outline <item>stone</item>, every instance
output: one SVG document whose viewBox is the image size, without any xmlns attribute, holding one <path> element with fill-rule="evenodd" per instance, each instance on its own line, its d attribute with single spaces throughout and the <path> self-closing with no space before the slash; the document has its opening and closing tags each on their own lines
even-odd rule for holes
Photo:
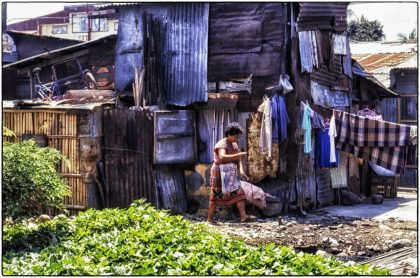
<svg viewBox="0 0 420 278">
<path fill-rule="evenodd" d="M 337 248 L 333 247 L 332 249 L 331 247 L 331 253 L 335 255 L 341 253 L 341 252 L 342 251 Z"/>
<path fill-rule="evenodd" d="M 45 214 L 41 214 L 38 218 L 38 220 L 42 222 L 46 222 L 50 220 L 51 220 L 50 216 Z"/>
<path fill-rule="evenodd" d="M 67 216 L 63 214 L 60 214 L 56 216 L 55 215 L 54 220 L 61 219 L 67 219 Z"/>
<path fill-rule="evenodd" d="M 382 251 L 382 249 L 379 245 L 375 245 L 374 247 L 373 245 L 373 251 L 378 252 Z"/>
<path fill-rule="evenodd" d="M 359 256 L 365 256 L 366 254 L 366 252 L 362 251 L 361 251 L 356 254 Z"/>
<path fill-rule="evenodd" d="M 322 257 L 330 257 L 331 255 L 323 250 L 319 250 L 314 254 Z"/>
<path fill-rule="evenodd" d="M 372 203 L 375 204 L 382 204 L 384 200 L 384 196 L 382 195 L 372 194 L 371 199 Z"/>
<path fill-rule="evenodd" d="M 410 240 L 406 239 L 400 239 L 394 242 L 389 246 L 391 250 L 399 249 L 404 247 L 408 247 L 412 246 L 412 242 Z"/>
<path fill-rule="evenodd" d="M 337 230 L 337 226 L 329 226 L 329 229 L 332 230 Z"/>
<path fill-rule="evenodd" d="M 348 245 L 352 245 L 352 242 L 350 241 L 346 241 L 344 242 Z"/>
<path fill-rule="evenodd" d="M 362 201 L 362 199 L 356 194 L 348 190 L 343 189 L 340 191 L 341 203 L 343 205 L 347 205 L 360 204 Z"/>
<path fill-rule="evenodd" d="M 377 227 L 379 227 L 379 229 L 386 231 L 392 230 L 392 229 L 385 225 L 381 224 Z"/>
<path fill-rule="evenodd" d="M 303 230 L 307 232 L 311 230 L 309 227 L 305 227 Z"/>
<path fill-rule="evenodd" d="M 279 229 L 282 230 L 287 230 L 287 227 L 285 226 L 280 226 Z"/>
<path fill-rule="evenodd" d="M 265 207 L 262 210 L 263 215 L 266 216 L 271 217 L 277 215 L 281 213 L 283 207 L 283 203 L 281 203 L 267 202 Z"/>
</svg>

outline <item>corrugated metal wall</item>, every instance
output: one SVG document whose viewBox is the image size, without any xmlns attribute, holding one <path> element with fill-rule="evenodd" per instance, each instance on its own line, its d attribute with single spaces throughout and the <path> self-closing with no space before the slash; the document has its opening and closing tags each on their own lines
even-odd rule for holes
<svg viewBox="0 0 420 278">
<path fill-rule="evenodd" d="M 153 120 L 148 118 L 145 111 L 138 111 L 120 108 L 114 108 L 103 111 L 103 156 L 105 163 L 105 171 L 106 207 L 128 207 L 135 199 L 144 198 L 153 204 L 156 204 L 156 193 L 153 175 L 152 163 L 153 147 Z"/>
<path fill-rule="evenodd" d="M 164 61 L 164 103 L 181 106 L 185 106 L 197 102 L 207 102 L 207 66 L 208 44 L 208 33 L 209 3 L 178 3 L 175 5 L 171 6 L 168 12 L 168 18 L 166 42 L 163 49 Z"/>
<path fill-rule="evenodd" d="M 281 65 L 285 63 L 286 55 L 286 43 L 288 38 L 285 33 L 287 28 L 287 12 L 288 4 L 284 3 L 242 3 L 239 5 L 236 3 L 212 3 L 210 7 L 209 36 L 209 71 L 208 75 L 210 81 L 225 80 L 229 78 L 246 77 L 253 73 L 253 77 L 274 76 L 277 81 L 281 69 Z"/>
<path fill-rule="evenodd" d="M 63 161 L 60 162 L 57 169 L 62 175 L 68 183 L 72 196 L 64 198 L 64 204 L 68 206 L 70 214 L 76 214 L 77 211 L 85 209 L 87 205 L 86 186 L 82 180 L 80 154 L 80 138 L 77 132 L 77 127 L 78 115 L 69 115 L 64 111 L 36 110 L 3 110 L 3 125 L 15 132 L 16 137 L 3 137 L 4 141 L 18 142 L 22 142 L 22 135 L 26 134 L 37 135 L 46 134 L 48 139 L 48 146 L 56 148 L 66 157 L 70 160 L 70 168 L 66 167 Z M 55 210 L 49 209 L 45 211 L 50 214 L 57 214 Z"/>
</svg>

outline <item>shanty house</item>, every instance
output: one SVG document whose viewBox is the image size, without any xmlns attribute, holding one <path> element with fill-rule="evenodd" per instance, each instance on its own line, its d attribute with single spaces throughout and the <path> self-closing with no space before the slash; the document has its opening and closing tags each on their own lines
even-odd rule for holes
<svg viewBox="0 0 420 278">
<path fill-rule="evenodd" d="M 315 154 L 304 150 L 304 131 L 302 127 L 303 105 L 309 105 L 312 110 L 327 118 L 332 117 L 332 109 L 353 113 L 366 101 L 397 96 L 364 71 L 352 59 L 346 33 L 346 19 L 347 3 L 123 3 L 102 5 L 103 9 L 114 8 L 120 14 L 115 48 L 103 48 L 103 53 L 115 53 L 114 89 L 117 95 L 115 106 L 101 111 L 101 134 L 98 138 L 103 162 L 102 180 L 94 181 L 103 185 L 104 205 L 108 207 L 128 206 L 134 199 L 143 197 L 159 208 L 166 208 L 175 213 L 189 212 L 206 214 L 208 202 L 210 170 L 214 143 L 223 138 L 224 129 L 229 122 L 237 121 L 246 129 L 246 133 L 239 143 L 240 148 L 248 152 L 247 170 L 253 182 L 275 197 L 269 209 L 263 213 L 269 216 L 293 208 L 303 211 L 339 200 L 340 191 L 332 188 L 344 188 L 352 180 L 350 191 L 370 193 L 369 186 L 359 174 L 363 166 L 355 165 L 344 153 L 340 153 L 340 163 L 336 169 L 323 169 L 315 166 Z M 289 120 L 286 140 L 273 144 L 273 159 L 267 159 L 259 152 L 258 145 L 262 114 L 258 109 L 265 99 L 280 96 L 284 101 Z M 283 95 L 280 83 L 287 75 L 294 90 Z M 95 41 L 75 46 L 79 50 L 95 44 Z M 27 61 L 33 67 L 41 60 Z M 315 149 L 315 134 L 312 134 L 311 143 Z M 62 48 L 61 53 L 69 55 L 68 50 Z"/>
</svg>

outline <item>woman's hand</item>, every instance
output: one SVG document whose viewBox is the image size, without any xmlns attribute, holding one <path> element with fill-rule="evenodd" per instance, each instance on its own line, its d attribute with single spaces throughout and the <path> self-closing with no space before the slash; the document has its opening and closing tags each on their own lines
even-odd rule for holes
<svg viewBox="0 0 420 278">
<path fill-rule="evenodd" d="M 238 153 L 240 156 L 240 158 L 242 158 L 246 156 L 247 154 L 247 152 L 240 152 Z"/>
<path fill-rule="evenodd" d="M 250 178 L 244 173 L 242 172 L 240 172 L 240 176 L 242 180 L 243 179 L 245 181 L 249 181 Z"/>
</svg>

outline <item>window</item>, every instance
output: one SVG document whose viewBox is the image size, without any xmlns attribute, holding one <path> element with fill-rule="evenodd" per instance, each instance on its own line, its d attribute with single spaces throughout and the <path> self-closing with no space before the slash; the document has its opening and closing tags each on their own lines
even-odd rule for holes
<svg viewBox="0 0 420 278">
<path fill-rule="evenodd" d="M 108 19 L 106 18 L 95 18 L 91 20 L 91 27 L 93 32 L 108 31 Z"/>
<path fill-rule="evenodd" d="M 118 21 L 114 22 L 114 31 L 118 31 L 118 22 L 116 22 Z"/>
<path fill-rule="evenodd" d="M 88 19 L 87 14 L 73 14 L 72 19 L 72 27 L 73 33 L 81 33 L 88 32 Z"/>
<path fill-rule="evenodd" d="M 52 30 L 52 34 L 67 34 L 68 32 L 68 26 L 66 25 L 53 25 Z"/>
</svg>

